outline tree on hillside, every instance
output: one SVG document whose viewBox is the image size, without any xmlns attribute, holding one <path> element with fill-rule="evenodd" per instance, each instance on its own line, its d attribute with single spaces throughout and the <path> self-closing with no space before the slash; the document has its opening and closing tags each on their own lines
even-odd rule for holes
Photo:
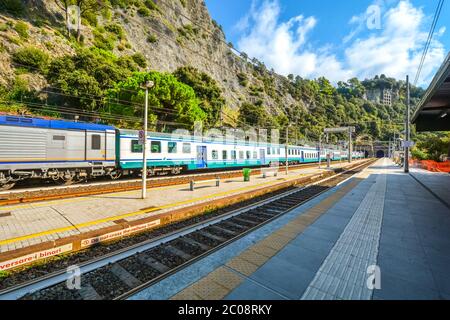
<svg viewBox="0 0 450 320">
<path fill-rule="evenodd" d="M 153 123 L 158 120 L 181 123 L 192 129 L 195 121 L 204 121 L 207 117 L 206 113 L 200 108 L 199 101 L 191 87 L 177 80 L 175 76 L 167 73 L 151 72 L 135 72 L 132 76 L 123 81 L 116 84 L 114 88 L 107 91 L 109 103 L 108 107 L 114 112 L 127 115 L 140 116 L 143 114 L 144 99 L 144 90 L 141 89 L 141 85 L 148 81 L 154 81 L 154 87 L 149 90 L 149 108 L 150 119 Z"/>
<path fill-rule="evenodd" d="M 193 88 L 197 96 L 200 100 L 199 106 L 207 116 L 204 126 L 207 127 L 212 127 L 218 124 L 222 108 L 225 106 L 225 100 L 222 95 L 222 91 L 215 80 L 205 73 L 201 72 L 193 67 L 187 66 L 178 68 L 173 74 L 177 79 Z"/>
</svg>

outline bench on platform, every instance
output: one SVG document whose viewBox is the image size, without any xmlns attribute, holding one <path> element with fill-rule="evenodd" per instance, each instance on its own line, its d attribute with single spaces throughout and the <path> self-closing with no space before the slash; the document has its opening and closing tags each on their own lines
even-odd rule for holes
<svg viewBox="0 0 450 320">
<path fill-rule="evenodd" d="M 278 173 L 278 168 L 276 167 L 270 167 L 268 168 L 261 168 L 261 173 L 263 174 L 263 178 L 266 178 L 270 176 L 277 177 Z"/>
<path fill-rule="evenodd" d="M 196 181 L 192 180 L 190 182 L 190 191 L 194 191 L 196 185 L 204 184 L 208 184 L 214 182 L 215 182 L 215 186 L 218 187 L 220 186 L 220 179 L 218 176 L 217 178 L 209 180 Z"/>
</svg>

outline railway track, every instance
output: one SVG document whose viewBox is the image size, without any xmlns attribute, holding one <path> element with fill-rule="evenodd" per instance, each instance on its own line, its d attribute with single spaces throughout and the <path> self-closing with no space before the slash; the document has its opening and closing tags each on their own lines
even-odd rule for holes
<svg viewBox="0 0 450 320">
<path fill-rule="evenodd" d="M 66 186 L 50 187 L 27 190 L 28 189 L 21 189 L 13 191 L 0 193 L 0 207 L 14 204 L 27 203 L 87 196 L 127 191 L 139 190 L 142 186 L 141 179 L 132 179 L 134 180 L 115 181 Z M 232 170 L 230 171 L 225 171 L 206 173 L 202 173 L 173 176 L 148 179 L 147 184 L 148 188 L 162 187 L 175 185 L 188 184 L 191 180 L 198 181 L 210 180 L 218 177 L 221 179 L 228 179 L 242 176 L 242 170 Z M 303 164 L 290 166 L 291 170 L 316 167 L 317 163 L 311 164 Z M 256 175 L 261 174 L 261 168 L 252 169 L 251 175 Z M 285 171 L 284 167 L 280 167 L 278 171 Z"/>
<path fill-rule="evenodd" d="M 67 274 L 63 271 L 53 273 L 39 279 L 0 291 L 0 299 L 17 299 L 32 300 L 63 299 L 80 300 L 103 299 L 124 299 L 137 292 L 161 280 L 268 223 L 346 180 L 373 162 L 369 161 L 354 166 L 349 169 L 331 177 L 302 188 L 290 188 L 286 191 L 240 209 L 234 210 L 194 224 L 164 235 L 87 262 L 79 265 L 83 287 L 79 290 L 68 289 L 66 282 Z"/>
</svg>

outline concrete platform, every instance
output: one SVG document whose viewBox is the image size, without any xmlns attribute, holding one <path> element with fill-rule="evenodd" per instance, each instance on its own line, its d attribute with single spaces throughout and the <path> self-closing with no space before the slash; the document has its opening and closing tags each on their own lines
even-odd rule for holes
<svg viewBox="0 0 450 320">
<path fill-rule="evenodd" d="M 329 300 L 450 299 L 450 209 L 434 195 L 448 189 L 449 181 L 446 176 L 415 171 L 409 176 L 387 159 L 382 159 L 348 181 L 301 206 L 282 217 L 155 285 L 135 295 L 130 299 L 236 299 L 253 300 L 278 299 Z M 367 287 L 368 279 L 375 276 L 380 282 L 381 288 Z"/>
<path fill-rule="evenodd" d="M 83 235 L 91 235 L 91 240 L 96 241 L 95 237 L 117 231 L 118 227 L 124 229 L 144 219 L 149 219 L 150 226 L 156 226 L 161 221 L 152 219 L 166 213 L 214 201 L 220 201 L 228 197 L 269 188 L 284 183 L 328 172 L 322 164 L 322 168 L 308 168 L 291 170 L 287 176 L 283 173 L 279 173 L 277 177 L 252 176 L 250 182 L 243 182 L 242 178 L 229 179 L 221 181 L 220 187 L 216 187 L 214 182 L 196 186 L 196 191 L 190 191 L 189 184 L 148 189 L 148 198 L 144 200 L 140 199 L 140 191 L 134 191 L 92 196 L 35 203 L 6 206 L 0 207 L 0 263 L 9 259 L 9 253 L 50 242 L 54 243 L 53 247 L 57 247 L 60 240 Z M 349 163 L 334 163 L 332 168 L 346 167 Z M 137 226 L 129 233 L 140 230 L 141 226 Z M 67 252 L 73 249 L 63 248 Z M 7 258 L 1 258 L 6 254 Z"/>
</svg>

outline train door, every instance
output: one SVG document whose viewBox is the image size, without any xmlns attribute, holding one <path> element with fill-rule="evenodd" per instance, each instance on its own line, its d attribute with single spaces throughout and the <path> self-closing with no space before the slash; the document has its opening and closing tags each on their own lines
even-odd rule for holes
<svg viewBox="0 0 450 320">
<path fill-rule="evenodd" d="M 197 168 L 206 168 L 207 166 L 207 147 L 205 146 L 197 146 Z"/>
<path fill-rule="evenodd" d="M 105 144 L 105 137 L 104 133 L 100 132 L 91 132 L 87 131 L 86 134 L 86 160 L 91 161 L 100 161 L 105 159 L 105 148 L 104 150 Z"/>
<path fill-rule="evenodd" d="M 265 149 L 260 149 L 260 157 L 261 165 L 266 165 L 266 162 Z"/>
<path fill-rule="evenodd" d="M 301 161 L 304 162 L 305 162 L 304 153 L 304 151 L 301 151 Z"/>
</svg>

